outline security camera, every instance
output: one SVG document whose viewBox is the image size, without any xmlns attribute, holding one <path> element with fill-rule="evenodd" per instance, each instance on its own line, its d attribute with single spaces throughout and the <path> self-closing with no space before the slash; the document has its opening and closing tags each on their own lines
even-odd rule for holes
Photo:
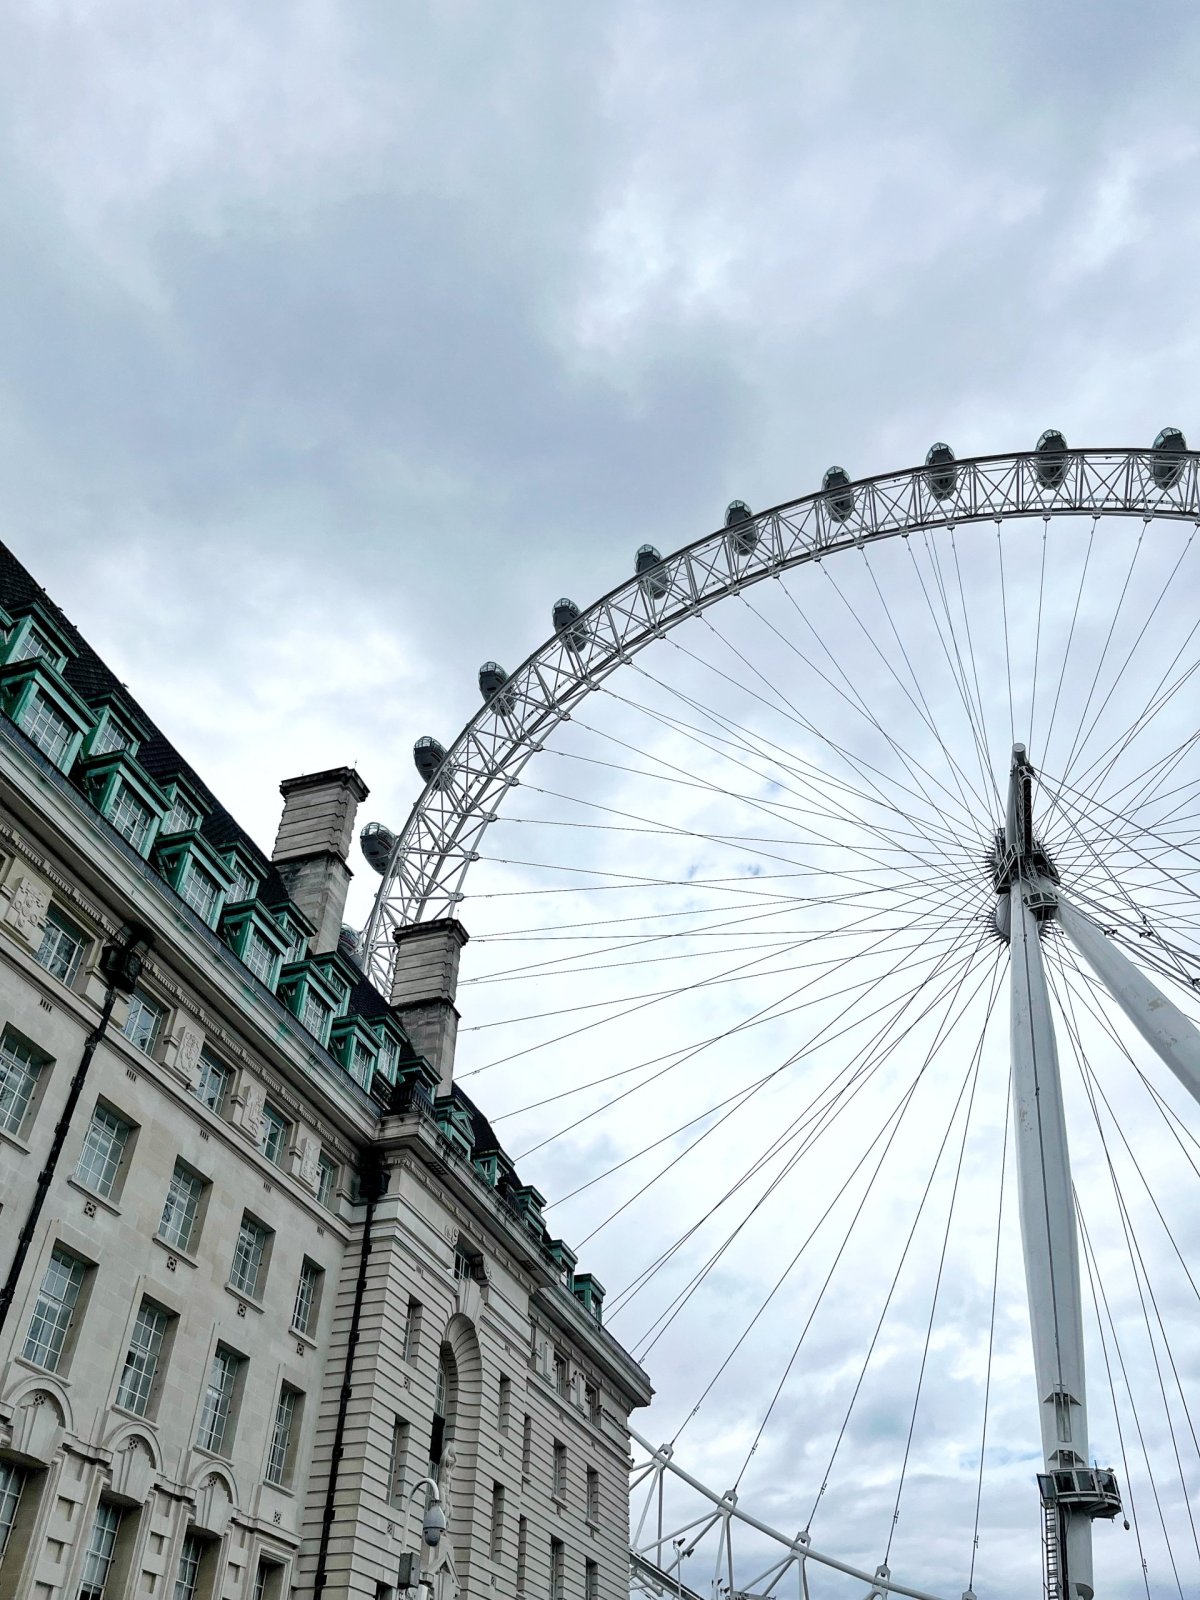
<svg viewBox="0 0 1200 1600">
<path fill-rule="evenodd" d="M 447 1525 L 447 1520 L 440 1503 L 435 1501 L 430 1504 L 425 1513 L 422 1526 L 422 1537 L 427 1546 L 434 1548 L 438 1545 Z"/>
</svg>

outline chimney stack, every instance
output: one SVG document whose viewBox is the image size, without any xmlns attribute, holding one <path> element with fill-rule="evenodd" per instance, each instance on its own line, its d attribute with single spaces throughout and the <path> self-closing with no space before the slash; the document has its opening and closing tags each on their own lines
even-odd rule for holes
<svg viewBox="0 0 1200 1600">
<path fill-rule="evenodd" d="M 357 808 L 370 792 L 356 770 L 344 767 L 284 780 L 279 787 L 285 803 L 272 857 L 293 901 L 318 929 L 312 947 L 314 953 L 336 950 L 351 876 L 347 862 Z"/>
<path fill-rule="evenodd" d="M 389 1000 L 418 1054 L 425 1056 L 439 1071 L 439 1094 L 447 1094 L 452 1086 L 458 1014 L 455 1004 L 460 952 L 469 937 L 464 927 L 455 919 L 447 918 L 398 928 L 393 936 L 396 947 Z"/>
</svg>

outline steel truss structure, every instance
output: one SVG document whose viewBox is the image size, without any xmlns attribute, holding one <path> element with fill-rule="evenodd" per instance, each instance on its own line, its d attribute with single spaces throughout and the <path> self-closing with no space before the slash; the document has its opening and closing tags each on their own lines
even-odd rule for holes
<svg viewBox="0 0 1200 1600">
<path fill-rule="evenodd" d="M 739 589 L 810 562 L 881 540 L 939 528 L 951 529 L 1015 518 L 1112 515 L 1200 522 L 1200 458 L 1194 453 L 1174 454 L 1165 473 L 1162 453 L 1152 448 L 1066 451 L 1047 472 L 1046 458 L 1034 452 L 969 459 L 934 468 L 923 466 L 819 491 L 705 536 L 627 580 L 553 635 L 517 669 L 458 735 L 415 805 L 388 858 L 361 947 L 374 979 L 387 990 L 395 929 L 453 914 L 463 896 L 462 881 L 499 806 L 550 733 L 588 693 L 650 642 Z"/>
<path fill-rule="evenodd" d="M 1029 453 L 931 465 L 857 482 L 830 482 L 818 493 L 726 527 L 665 558 L 640 559 L 637 575 L 583 612 L 559 605 L 566 623 L 509 678 L 505 678 L 442 758 L 391 851 L 363 945 L 374 975 L 386 986 L 395 930 L 452 913 L 463 895 L 462 880 L 500 803 L 547 736 L 581 699 L 652 639 L 748 584 L 871 542 L 933 529 L 1059 515 L 1200 521 L 1200 457 L 1151 449 Z M 1054 918 L 1099 981 L 1193 1098 L 1200 1104 L 1200 1033 L 1072 900 L 1037 836 L 1034 812 L 1035 772 L 1023 745 L 1013 747 L 1006 817 L 991 862 L 998 934 L 1010 945 L 1010 1052 L 1018 1197 L 1042 1435 L 1041 1495 L 1048 1600 L 1092 1600 L 1092 1521 L 1121 1515 L 1121 1497 L 1114 1473 L 1090 1464 L 1077 1222 L 1052 1010 L 1042 951 L 1043 924 Z M 632 1483 L 644 1497 L 631 1529 L 631 1587 L 634 1594 L 738 1600 L 795 1593 L 807 1600 L 810 1567 L 866 1586 L 866 1595 L 942 1600 L 894 1579 L 886 1564 L 867 1572 L 814 1548 L 806 1531 L 791 1537 L 742 1510 L 734 1493 L 718 1494 L 680 1468 L 669 1445 L 656 1448 L 633 1432 L 637 1450 Z M 711 1577 L 694 1577 L 711 1558 Z"/>
</svg>

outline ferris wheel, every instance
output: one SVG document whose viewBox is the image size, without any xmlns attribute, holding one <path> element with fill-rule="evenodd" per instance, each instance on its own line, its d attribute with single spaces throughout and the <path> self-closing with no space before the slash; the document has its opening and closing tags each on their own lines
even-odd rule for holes
<svg viewBox="0 0 1200 1600">
<path fill-rule="evenodd" d="M 458 1078 L 480 1074 L 564 1223 L 625 1276 L 609 1307 L 617 1336 L 654 1362 L 665 1445 L 635 1432 L 630 1591 L 655 1596 L 1017 1595 L 1039 1569 L 1048 1600 L 1200 1592 L 1200 924 L 1200 548 L 1200 459 L 1168 428 L 1146 449 L 1073 450 L 1052 430 L 1028 453 L 961 460 L 939 442 L 916 469 L 861 480 L 832 467 L 816 492 L 760 514 L 733 500 L 719 529 L 669 555 L 642 543 L 629 578 L 587 609 L 559 599 L 550 638 L 510 675 L 490 660 L 478 674 L 483 705 L 448 747 L 425 737 L 413 752 L 426 786 L 401 831 L 370 824 L 362 848 L 382 878 L 361 950 L 385 986 L 398 928 L 470 911 Z"/>
</svg>

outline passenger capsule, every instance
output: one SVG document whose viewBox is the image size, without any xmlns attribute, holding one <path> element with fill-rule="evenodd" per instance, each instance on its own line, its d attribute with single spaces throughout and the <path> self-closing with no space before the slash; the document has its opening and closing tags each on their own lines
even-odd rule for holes
<svg viewBox="0 0 1200 1600">
<path fill-rule="evenodd" d="M 479 670 L 478 679 L 480 691 L 486 704 L 495 698 L 501 711 L 506 714 L 511 711 L 515 703 L 515 692 L 512 687 L 504 688 L 508 682 L 508 673 L 495 661 L 487 661 Z"/>
<path fill-rule="evenodd" d="M 1182 475 L 1185 463 L 1184 457 L 1187 447 L 1185 437 L 1178 428 L 1169 427 L 1161 430 L 1154 441 L 1152 467 L 1152 473 L 1156 486 L 1164 491 L 1174 487 Z"/>
<path fill-rule="evenodd" d="M 439 741 L 431 736 L 423 736 L 416 741 L 413 750 L 414 763 L 420 776 L 427 782 L 431 780 L 440 768 L 446 756 L 446 751 Z"/>
<path fill-rule="evenodd" d="M 373 870 L 382 875 L 385 871 L 396 841 L 394 833 L 384 823 L 372 822 L 364 826 L 360 833 L 360 846 L 364 857 Z"/>
<path fill-rule="evenodd" d="M 1046 489 L 1057 489 L 1065 479 L 1068 465 L 1066 440 L 1060 431 L 1051 429 L 1043 432 L 1036 446 L 1034 467 L 1039 483 Z"/>
<path fill-rule="evenodd" d="M 837 522 L 844 522 L 850 517 L 854 506 L 854 494 L 848 488 L 850 481 L 848 475 L 841 466 L 831 466 L 825 473 L 822 486 L 826 494 L 826 508 L 830 517 Z"/>
<path fill-rule="evenodd" d="M 342 924 L 339 934 L 337 948 L 339 954 L 357 963 L 360 947 L 360 936 L 357 930 L 347 924 Z"/>
<path fill-rule="evenodd" d="M 556 633 L 563 635 L 566 647 L 576 654 L 580 654 L 586 647 L 588 636 L 587 628 L 580 621 L 581 612 L 577 604 L 568 598 L 560 598 L 553 607 L 553 625 Z"/>
<path fill-rule="evenodd" d="M 725 518 L 725 526 L 729 533 L 729 544 L 736 554 L 743 557 L 750 556 L 759 541 L 759 532 L 753 521 L 753 513 L 747 504 L 740 500 L 734 500 L 726 507 Z"/>
<path fill-rule="evenodd" d="M 955 489 L 957 478 L 957 471 L 955 454 L 949 445 L 943 442 L 937 442 L 930 447 L 926 457 L 926 466 L 929 470 L 926 476 L 930 493 L 935 500 L 941 501 L 949 497 Z"/>
<path fill-rule="evenodd" d="M 638 549 L 635 560 L 636 573 L 641 578 L 643 591 L 649 597 L 660 598 L 667 592 L 668 580 L 660 552 L 651 545 L 645 544 Z"/>
</svg>

